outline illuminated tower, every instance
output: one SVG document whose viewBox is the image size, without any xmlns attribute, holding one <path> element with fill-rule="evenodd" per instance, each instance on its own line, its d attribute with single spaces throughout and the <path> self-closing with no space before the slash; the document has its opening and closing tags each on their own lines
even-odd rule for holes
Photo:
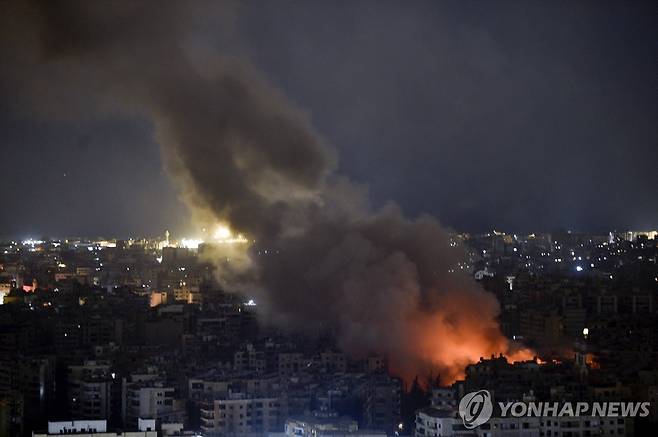
<svg viewBox="0 0 658 437">
<path fill-rule="evenodd" d="M 516 277 L 511 275 L 506 277 L 506 282 L 507 282 L 509 286 L 509 290 L 512 291 L 513 291 L 513 285 L 515 278 Z"/>
</svg>

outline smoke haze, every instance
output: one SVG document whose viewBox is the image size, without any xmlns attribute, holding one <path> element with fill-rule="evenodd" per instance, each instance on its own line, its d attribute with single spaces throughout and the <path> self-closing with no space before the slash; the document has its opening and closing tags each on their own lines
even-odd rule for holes
<svg viewBox="0 0 658 437">
<path fill-rule="evenodd" d="M 388 356 L 392 369 L 407 378 L 432 370 L 448 382 L 462 375 L 464 366 L 486 355 L 510 352 L 510 345 L 500 332 L 496 319 L 499 309 L 496 300 L 467 276 L 450 272 L 463 254 L 451 246 L 448 234 L 432 216 L 408 220 L 393 202 L 378 210 L 369 206 L 367 189 L 338 174 L 336 151 L 314 131 L 307 117 L 247 64 L 231 53 L 223 54 L 194 44 L 203 29 L 221 27 L 230 42 L 231 25 L 236 9 L 233 4 L 197 3 L 184 9 L 170 4 L 141 2 L 114 4 L 91 2 L 5 4 L 1 52 L 9 59 L 0 72 L 10 88 L 29 90 L 28 99 L 20 104 L 49 118 L 83 117 L 89 112 L 130 114 L 151 121 L 166 167 L 200 226 L 225 223 L 256 242 L 237 269 L 218 262 L 226 289 L 247 289 L 254 293 L 266 321 L 302 330 L 328 329 L 335 333 L 342 348 L 354 355 L 376 353 Z M 518 357 L 529 357 L 526 350 Z"/>
</svg>

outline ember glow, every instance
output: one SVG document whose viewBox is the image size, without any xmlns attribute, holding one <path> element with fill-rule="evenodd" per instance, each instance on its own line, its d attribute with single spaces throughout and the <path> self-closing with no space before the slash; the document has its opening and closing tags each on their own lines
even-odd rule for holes
<svg viewBox="0 0 658 437">
<path fill-rule="evenodd" d="M 535 353 L 529 349 L 515 345 L 506 339 L 500 332 L 496 324 L 486 320 L 464 319 L 456 323 L 450 320 L 442 313 L 425 317 L 417 325 L 418 332 L 414 342 L 418 357 L 436 370 L 432 373 L 436 374 L 438 369 L 441 382 L 445 384 L 450 384 L 464 376 L 466 366 L 493 355 L 503 354 L 510 362 L 533 360 Z M 408 381 L 417 375 L 408 374 L 403 366 L 400 371 L 402 377 Z"/>
<path fill-rule="evenodd" d="M 509 340 L 502 334 L 494 318 L 482 317 L 490 310 L 483 304 L 489 301 L 485 298 L 479 301 L 480 306 L 474 305 L 462 308 L 463 300 L 458 297 L 460 293 L 444 296 L 442 306 L 431 314 L 420 313 L 413 315 L 409 323 L 409 346 L 408 359 L 402 361 L 393 359 L 390 364 L 392 372 L 398 374 L 408 383 L 416 377 L 430 374 L 438 376 L 443 384 L 450 384 L 465 376 L 465 367 L 482 359 L 503 354 L 509 362 L 533 360 L 537 353 Z"/>
</svg>

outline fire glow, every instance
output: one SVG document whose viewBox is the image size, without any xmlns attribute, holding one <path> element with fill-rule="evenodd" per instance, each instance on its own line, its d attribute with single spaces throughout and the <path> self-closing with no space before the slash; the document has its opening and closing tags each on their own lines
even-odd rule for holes
<svg viewBox="0 0 658 437">
<path fill-rule="evenodd" d="M 487 323 L 465 323 L 455 326 L 439 314 L 438 316 L 429 316 L 418 322 L 416 327 L 420 332 L 416 341 L 417 350 L 421 359 L 442 370 L 440 377 L 442 383 L 449 384 L 465 376 L 465 368 L 470 364 L 477 363 L 482 357 L 486 358 L 495 355 L 503 354 L 511 362 L 525 361 L 534 359 L 535 353 L 529 349 L 521 347 L 516 347 L 500 333 L 497 325 L 487 326 Z M 408 375 L 404 379 L 409 380 Z"/>
<path fill-rule="evenodd" d="M 422 377 L 429 374 L 438 375 L 442 384 L 451 384 L 465 376 L 465 370 L 468 365 L 476 363 L 482 358 L 503 355 L 510 363 L 533 360 L 537 357 L 534 351 L 508 339 L 502 334 L 495 317 L 492 317 L 492 311 L 498 311 L 494 296 L 480 290 L 479 301 L 470 302 L 459 292 L 445 294 L 434 311 L 428 312 L 420 311 L 409 318 L 407 323 L 409 348 L 408 356 L 411 360 L 404 362 L 392 360 L 390 370 L 401 377 L 408 383 L 416 377 Z"/>
</svg>

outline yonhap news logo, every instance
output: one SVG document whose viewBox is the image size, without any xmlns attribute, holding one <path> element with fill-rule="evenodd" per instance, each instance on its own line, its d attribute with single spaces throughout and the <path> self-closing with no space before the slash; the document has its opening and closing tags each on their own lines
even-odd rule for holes
<svg viewBox="0 0 658 437">
<path fill-rule="evenodd" d="M 650 413 L 650 402 L 533 402 L 497 402 L 500 410 L 500 417 L 577 417 L 581 416 L 598 417 L 647 417 Z M 491 393 L 487 390 L 479 390 L 466 394 L 459 402 L 459 414 L 466 429 L 472 429 L 485 423 L 491 418 L 493 411 L 493 405 Z"/>
<path fill-rule="evenodd" d="M 486 390 L 479 390 L 479 391 L 468 393 L 461 400 L 459 406 L 459 413 L 463 421 L 464 425 L 467 429 L 472 429 L 487 422 L 491 417 L 493 410 L 493 406 L 490 393 Z"/>
</svg>

